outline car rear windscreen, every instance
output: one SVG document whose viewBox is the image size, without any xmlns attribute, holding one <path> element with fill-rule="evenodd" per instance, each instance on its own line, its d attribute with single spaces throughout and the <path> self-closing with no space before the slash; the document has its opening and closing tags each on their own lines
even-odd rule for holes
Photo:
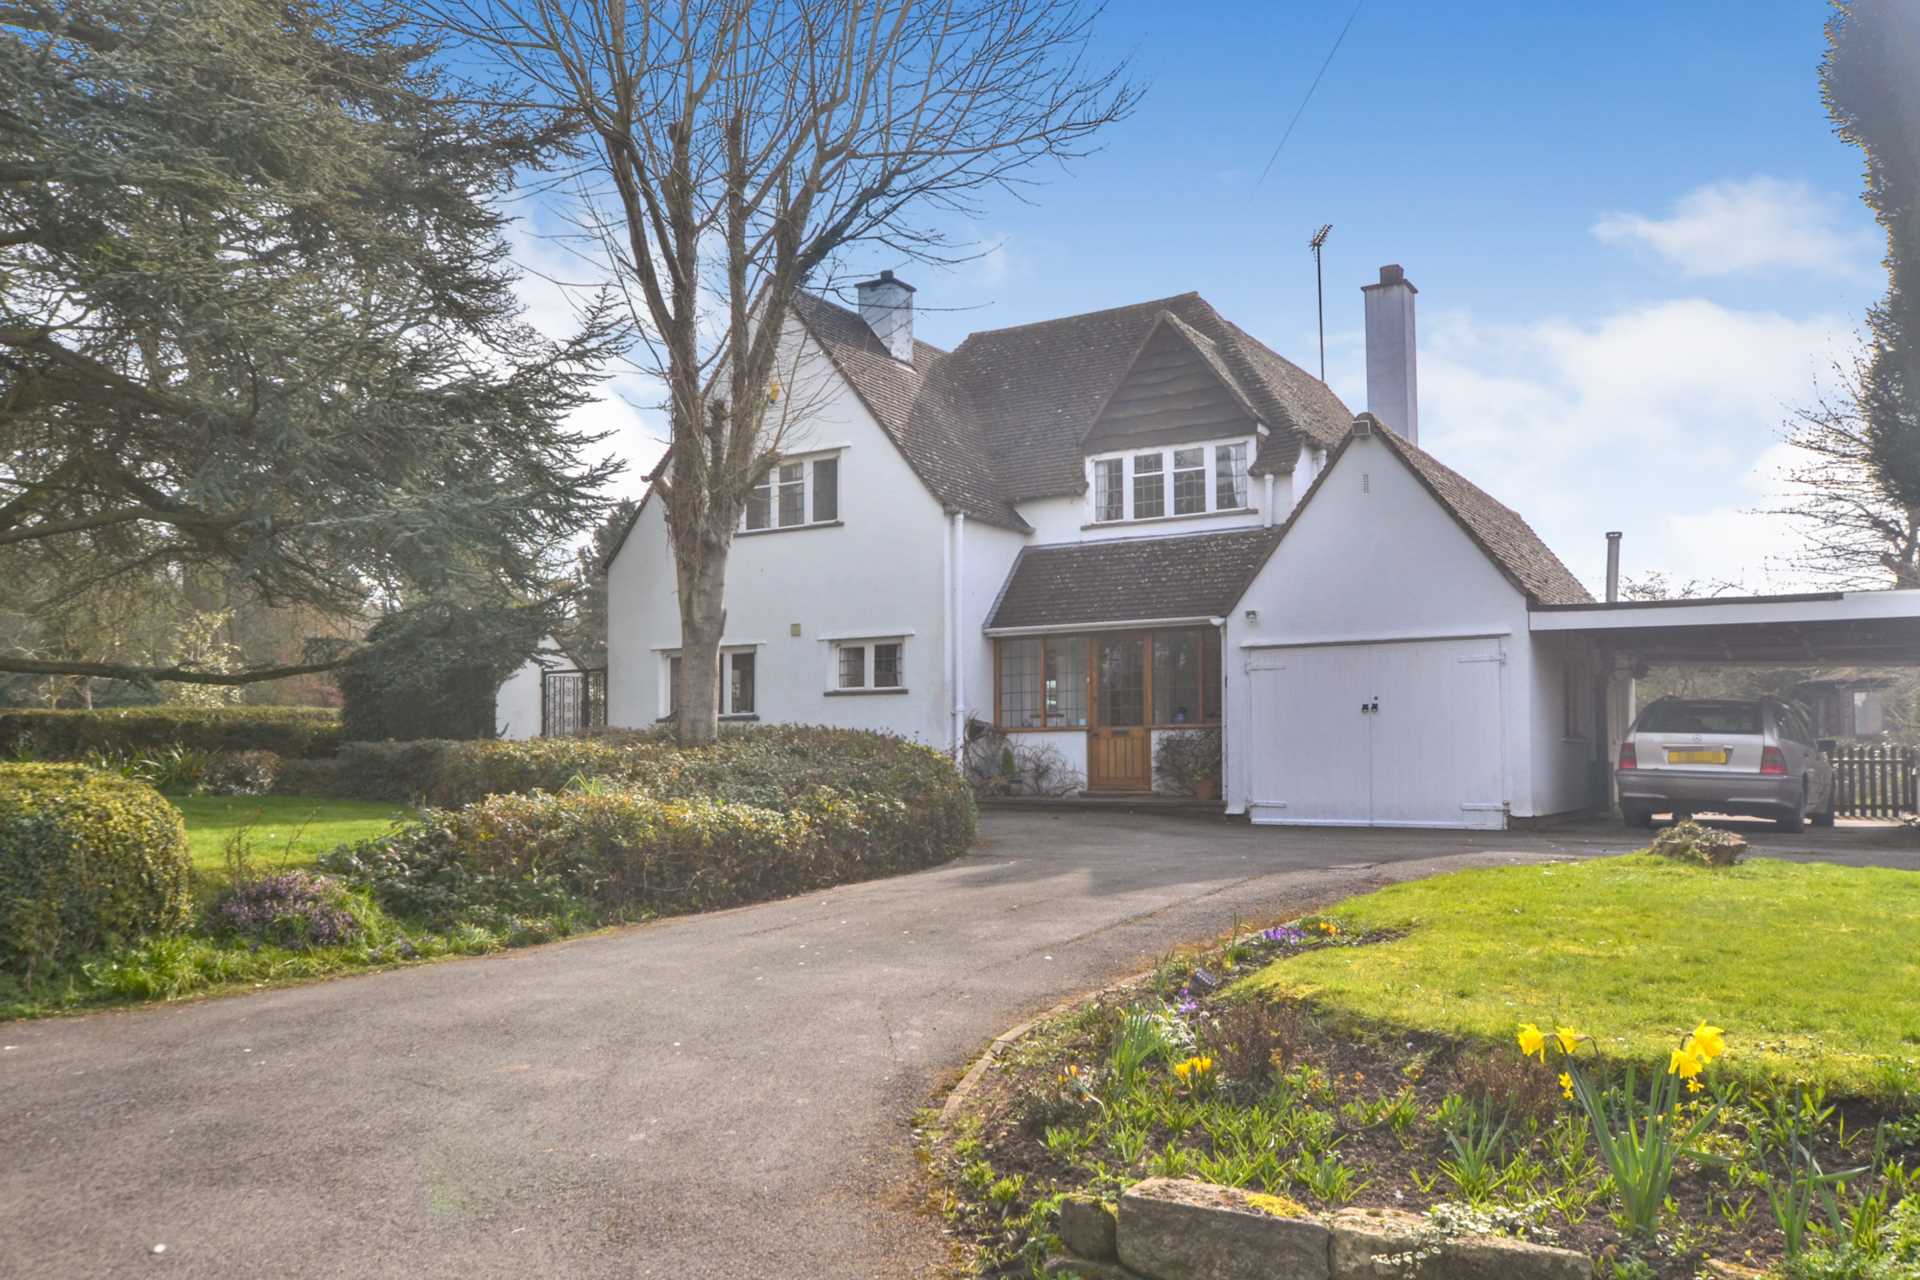
<svg viewBox="0 0 1920 1280">
<path fill-rule="evenodd" d="M 1758 735 L 1761 731 L 1760 707 L 1751 703 L 1687 702 L 1658 702 L 1645 711 L 1638 726 L 1639 731 L 1653 733 L 1697 733 Z"/>
</svg>

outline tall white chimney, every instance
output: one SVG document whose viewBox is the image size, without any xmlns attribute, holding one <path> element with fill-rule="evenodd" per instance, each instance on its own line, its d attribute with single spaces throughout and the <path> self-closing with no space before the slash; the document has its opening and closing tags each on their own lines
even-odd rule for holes
<svg viewBox="0 0 1920 1280">
<path fill-rule="evenodd" d="M 1367 410 L 1409 442 L 1418 443 L 1417 366 L 1415 331 L 1415 288 L 1406 278 L 1403 268 L 1397 264 L 1381 266 L 1379 282 L 1363 286 L 1366 340 Z"/>
<path fill-rule="evenodd" d="M 893 358 L 911 364 L 913 356 L 913 287 L 895 278 L 891 270 L 883 270 L 878 278 L 858 283 L 856 287 L 861 318 Z"/>
</svg>

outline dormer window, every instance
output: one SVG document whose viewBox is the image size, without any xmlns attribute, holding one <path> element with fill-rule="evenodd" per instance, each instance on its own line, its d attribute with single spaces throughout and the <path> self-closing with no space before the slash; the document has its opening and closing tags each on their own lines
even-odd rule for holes
<svg viewBox="0 0 1920 1280">
<path fill-rule="evenodd" d="M 1091 463 L 1092 497 L 1092 522 L 1098 524 L 1196 516 L 1249 510 L 1248 467 L 1252 444 L 1245 439 L 1141 450 L 1094 458 Z"/>
</svg>

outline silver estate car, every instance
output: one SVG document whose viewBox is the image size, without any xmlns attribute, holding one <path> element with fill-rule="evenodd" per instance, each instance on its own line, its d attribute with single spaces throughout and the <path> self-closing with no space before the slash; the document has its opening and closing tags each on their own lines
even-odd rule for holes
<svg viewBox="0 0 1920 1280">
<path fill-rule="evenodd" d="M 1837 802 L 1834 770 L 1828 755 L 1833 743 L 1816 741 L 1808 717 L 1798 708 L 1770 699 L 1748 701 L 1663 698 L 1644 708 L 1621 746 L 1615 774 L 1622 814 L 1629 826 L 1651 826 L 1655 813 L 1671 813 L 1677 821 L 1701 812 L 1774 818 L 1783 831 L 1800 832 L 1810 818 L 1816 825 L 1832 825 Z"/>
</svg>

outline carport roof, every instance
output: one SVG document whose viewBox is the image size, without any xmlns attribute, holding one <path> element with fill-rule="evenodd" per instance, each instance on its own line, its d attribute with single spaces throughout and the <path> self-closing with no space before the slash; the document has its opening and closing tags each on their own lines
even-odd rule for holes
<svg viewBox="0 0 1920 1280">
<path fill-rule="evenodd" d="M 1535 605 L 1529 615 L 1532 633 L 1576 633 L 1604 641 L 1651 664 L 1834 665 L 1920 665 L 1920 590 L 1889 590 L 1583 604 Z"/>
</svg>

